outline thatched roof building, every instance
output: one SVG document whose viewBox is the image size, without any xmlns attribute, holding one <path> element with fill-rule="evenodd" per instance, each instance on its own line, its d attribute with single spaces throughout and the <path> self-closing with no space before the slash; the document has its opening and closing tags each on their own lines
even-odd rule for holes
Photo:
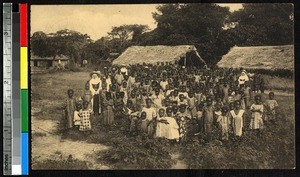
<svg viewBox="0 0 300 177">
<path fill-rule="evenodd" d="M 279 69 L 289 70 L 294 71 L 294 45 L 285 45 L 283 46 L 263 46 L 241 47 L 234 47 L 225 55 L 222 58 L 217 64 L 218 67 L 225 68 L 235 68 L 256 69 L 276 70 Z"/>
<path fill-rule="evenodd" d="M 169 63 L 173 63 L 178 62 L 178 64 L 188 66 L 193 65 L 200 66 L 205 64 L 205 61 L 201 58 L 196 49 L 195 46 L 191 45 L 168 46 L 167 46 L 160 45 L 156 46 L 131 46 L 116 59 L 112 63 L 117 65 L 142 64 L 144 63 L 149 64 L 157 64 L 157 62 Z"/>
</svg>

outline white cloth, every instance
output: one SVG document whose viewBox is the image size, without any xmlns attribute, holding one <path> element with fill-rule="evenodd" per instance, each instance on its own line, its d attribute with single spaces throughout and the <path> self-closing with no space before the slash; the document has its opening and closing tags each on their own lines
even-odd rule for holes
<svg viewBox="0 0 300 177">
<path fill-rule="evenodd" d="M 150 121 L 155 117 L 156 117 L 156 109 L 152 107 L 148 108 L 144 107 L 141 109 L 143 110 L 141 111 L 146 113 L 146 118 L 149 122 Z"/>
<path fill-rule="evenodd" d="M 242 136 L 243 122 L 243 118 L 244 110 L 239 110 L 238 114 L 235 114 L 235 111 L 234 110 L 230 111 L 230 112 L 233 119 L 233 130 L 235 135 L 238 136 Z"/>
<path fill-rule="evenodd" d="M 97 76 L 96 78 L 92 78 L 89 82 L 90 86 L 90 89 L 92 93 L 92 96 L 96 95 L 94 94 L 99 94 L 100 91 L 102 86 L 100 78 Z M 99 84 L 99 88 L 96 90 L 94 89 L 92 85 L 96 85 L 94 84 Z"/>
<path fill-rule="evenodd" d="M 245 84 L 245 82 L 249 81 L 249 78 L 245 72 L 242 72 L 241 77 L 240 75 L 238 79 L 239 85 Z"/>
</svg>

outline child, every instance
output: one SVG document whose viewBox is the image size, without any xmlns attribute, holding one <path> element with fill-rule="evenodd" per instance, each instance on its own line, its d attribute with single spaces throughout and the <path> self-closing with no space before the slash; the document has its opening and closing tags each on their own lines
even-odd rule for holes
<svg viewBox="0 0 300 177">
<path fill-rule="evenodd" d="M 74 114 L 76 101 L 74 97 L 73 98 L 74 94 L 74 93 L 73 89 L 69 89 L 67 92 L 68 96 L 68 98 L 66 102 L 67 103 L 66 108 L 66 113 L 65 111 L 66 115 L 67 123 L 66 125 L 67 129 L 71 129 L 73 126 L 73 124 Z"/>
<path fill-rule="evenodd" d="M 198 124 L 198 133 L 194 134 L 196 135 L 199 135 L 200 133 L 203 129 L 203 110 L 204 104 L 202 103 L 200 103 L 197 107 L 196 119 Z"/>
<path fill-rule="evenodd" d="M 250 82 L 246 82 L 245 85 L 245 87 L 243 91 L 244 91 L 244 95 L 245 107 L 248 109 L 250 106 L 251 95 L 251 91 Z"/>
<path fill-rule="evenodd" d="M 141 132 L 144 134 L 148 134 L 148 128 L 149 120 L 147 118 L 147 113 L 145 112 L 141 112 L 140 118 L 141 122 Z"/>
<path fill-rule="evenodd" d="M 156 132 L 155 136 L 159 138 L 167 138 L 168 136 L 168 125 L 167 125 L 168 123 L 166 119 L 165 118 L 165 110 L 161 108 L 160 110 L 159 108 L 157 120 Z"/>
<path fill-rule="evenodd" d="M 114 105 L 112 97 L 111 92 L 105 92 L 105 98 L 103 100 L 102 105 L 103 115 L 102 124 L 105 125 L 112 125 L 114 121 L 114 114 L 113 107 Z"/>
<path fill-rule="evenodd" d="M 240 109 L 241 105 L 240 101 L 238 100 L 234 102 L 234 106 L 235 106 L 234 110 L 232 110 L 231 109 L 230 114 L 232 118 L 233 136 L 234 134 L 233 141 L 239 140 L 240 141 L 241 141 L 241 137 L 243 133 L 244 123 L 244 110 Z"/>
<path fill-rule="evenodd" d="M 165 118 L 168 124 L 168 128 L 167 131 L 168 129 L 167 139 L 179 141 L 179 127 L 175 119 L 172 115 L 172 110 L 171 108 L 167 108 L 166 113 L 167 111 L 167 116 Z"/>
<path fill-rule="evenodd" d="M 117 92 L 116 95 L 116 99 L 114 100 L 115 116 L 119 118 L 123 116 L 121 115 L 124 115 L 124 103 L 122 97 L 121 92 Z"/>
<path fill-rule="evenodd" d="M 185 98 L 184 94 L 181 94 L 179 95 L 178 106 L 183 105 L 189 106 L 188 105 L 187 100 Z"/>
<path fill-rule="evenodd" d="M 81 119 L 79 115 L 79 111 L 82 109 L 82 105 L 79 103 L 77 103 L 76 106 L 76 110 L 74 112 L 74 124 L 79 131 L 79 128 L 81 124 Z"/>
<path fill-rule="evenodd" d="M 278 106 L 278 104 L 276 100 L 274 98 L 275 95 L 274 92 L 270 92 L 269 95 L 269 99 L 265 101 L 266 103 L 266 107 L 268 112 L 266 116 L 268 121 L 270 121 L 272 123 L 276 123 L 276 110 Z"/>
<path fill-rule="evenodd" d="M 252 112 L 250 124 L 250 130 L 255 130 L 257 134 L 258 132 L 259 134 L 259 130 L 263 128 L 263 120 L 262 118 L 264 109 L 262 108 L 264 107 L 261 101 L 261 97 L 260 95 L 256 95 L 255 98 L 255 103 L 251 105 L 250 110 Z"/>
<path fill-rule="evenodd" d="M 139 129 L 138 130 L 139 120 L 140 122 L 139 118 L 139 114 L 138 110 L 136 106 L 134 106 L 131 108 L 132 112 L 131 110 L 129 114 L 130 122 L 130 131 L 129 129 L 130 133 L 133 133 L 131 134 L 136 135 L 138 133 Z M 127 103 L 130 104 L 130 102 Z M 130 107 L 129 105 L 128 107 Z"/>
<path fill-rule="evenodd" d="M 83 110 L 82 108 L 79 112 L 79 116 L 81 117 L 81 123 L 79 129 L 79 130 L 85 132 L 89 132 L 90 134 L 91 130 L 91 115 L 93 111 L 92 110 L 88 108 L 89 103 L 86 101 L 84 101 L 83 104 Z"/>
<path fill-rule="evenodd" d="M 203 129 L 205 136 L 205 140 L 208 144 L 210 142 L 212 137 L 211 136 L 213 123 L 214 113 L 214 106 L 212 104 L 212 98 L 210 97 L 209 96 L 206 100 L 206 105 L 203 110 Z"/>
<path fill-rule="evenodd" d="M 196 118 L 197 110 L 197 105 L 198 103 L 195 97 L 194 96 L 194 92 L 191 90 L 188 94 L 188 100 L 187 98 L 188 105 L 188 109 L 190 113 L 192 118 Z"/>
<path fill-rule="evenodd" d="M 90 84 L 87 82 L 85 86 L 85 88 L 82 98 L 83 101 L 85 101 L 89 102 L 89 108 L 92 109 L 93 107 L 92 100 L 93 96 L 92 98 L 92 93 L 89 87 L 90 87 Z"/>
<path fill-rule="evenodd" d="M 220 140 L 225 141 L 227 141 L 229 137 L 229 134 L 228 136 L 230 122 L 229 120 L 228 111 L 229 111 L 227 107 L 223 107 L 221 112 L 223 113 L 219 116 L 218 115 L 217 121 L 220 132 Z"/>
<path fill-rule="evenodd" d="M 122 85 L 120 89 L 121 90 L 119 91 L 124 93 L 123 102 L 126 106 L 128 98 L 128 92 L 127 83 L 128 82 L 124 81 L 123 80 Z"/>
<path fill-rule="evenodd" d="M 151 98 L 154 104 L 157 109 L 157 110 L 163 107 L 162 104 L 162 100 L 163 102 L 164 97 L 161 93 L 160 95 L 160 89 L 156 88 L 158 89 L 155 89 L 155 94 L 151 96 Z"/>
<path fill-rule="evenodd" d="M 186 141 L 187 127 L 187 123 L 188 119 L 191 119 L 191 116 L 188 114 L 186 114 L 186 106 L 185 104 L 181 104 L 179 107 L 179 113 L 177 113 L 176 118 L 177 116 L 177 120 L 179 127 L 179 134 L 180 140 L 181 142 L 185 142 Z"/>
<path fill-rule="evenodd" d="M 147 127 L 148 130 L 147 133 L 149 137 L 153 137 L 154 131 L 154 123 L 156 116 L 156 109 L 150 105 L 152 105 L 152 103 L 151 99 L 147 98 L 146 101 L 146 107 L 143 107 L 141 111 L 146 113 Z"/>
</svg>

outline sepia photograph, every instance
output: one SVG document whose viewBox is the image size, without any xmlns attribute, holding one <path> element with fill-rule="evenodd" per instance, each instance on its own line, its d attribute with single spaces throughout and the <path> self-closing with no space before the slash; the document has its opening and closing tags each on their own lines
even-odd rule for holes
<svg viewBox="0 0 300 177">
<path fill-rule="evenodd" d="M 31 133 L 31 170 L 143 170 L 166 169 L 296 169 L 295 128 L 294 39 L 294 5 L 290 3 L 170 3 L 168 4 L 116 4 L 30 5 L 30 13 Z"/>
</svg>

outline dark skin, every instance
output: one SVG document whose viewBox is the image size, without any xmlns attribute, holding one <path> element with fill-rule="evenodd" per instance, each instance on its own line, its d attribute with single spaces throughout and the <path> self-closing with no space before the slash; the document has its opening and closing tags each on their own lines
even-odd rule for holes
<svg viewBox="0 0 300 177">
<path fill-rule="evenodd" d="M 68 94 L 69 98 L 73 98 L 74 92 L 73 90 L 68 90 Z"/>
</svg>

